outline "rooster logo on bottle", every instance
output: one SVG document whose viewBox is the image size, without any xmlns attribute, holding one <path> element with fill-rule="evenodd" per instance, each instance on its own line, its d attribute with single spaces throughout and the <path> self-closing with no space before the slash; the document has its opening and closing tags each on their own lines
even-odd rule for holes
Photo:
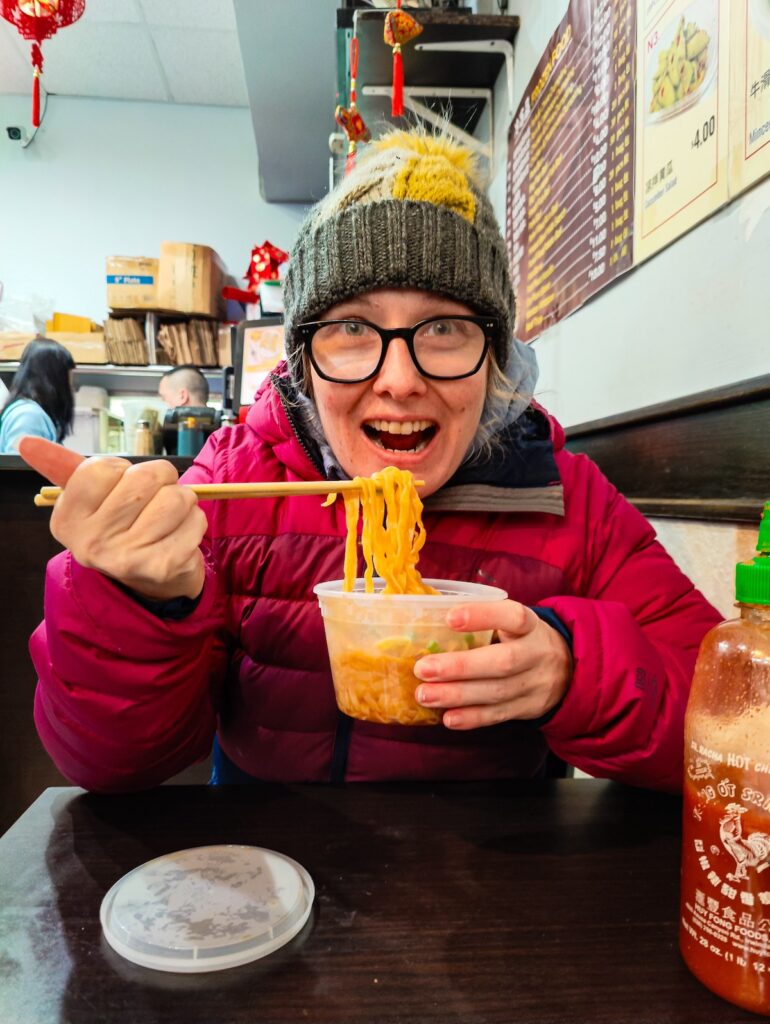
<svg viewBox="0 0 770 1024">
<path fill-rule="evenodd" d="M 759 873 L 770 866 L 770 835 L 757 831 L 744 836 L 742 826 L 742 815 L 748 811 L 746 807 L 736 803 L 732 803 L 726 806 L 726 814 L 720 819 L 719 828 L 720 838 L 725 848 L 735 860 L 736 866 L 734 873 L 728 873 L 727 878 L 733 881 L 739 881 L 747 878 L 747 868 L 755 867 Z"/>
</svg>

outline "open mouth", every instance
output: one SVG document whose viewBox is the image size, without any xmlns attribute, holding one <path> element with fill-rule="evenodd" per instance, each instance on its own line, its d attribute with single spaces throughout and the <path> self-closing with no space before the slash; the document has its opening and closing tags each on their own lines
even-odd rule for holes
<svg viewBox="0 0 770 1024">
<path fill-rule="evenodd" d="M 428 420 L 417 420 L 404 422 L 381 420 L 372 420 L 363 424 L 363 428 L 365 435 L 379 447 L 385 450 L 406 453 L 417 453 L 421 451 L 428 445 L 435 435 L 438 428 L 436 424 Z"/>
</svg>

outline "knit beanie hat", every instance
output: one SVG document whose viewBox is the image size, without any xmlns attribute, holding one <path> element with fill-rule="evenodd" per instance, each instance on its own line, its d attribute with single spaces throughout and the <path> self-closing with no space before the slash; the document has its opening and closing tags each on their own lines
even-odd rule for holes
<svg viewBox="0 0 770 1024">
<path fill-rule="evenodd" d="M 288 360 L 295 382 L 301 386 L 303 376 L 302 355 L 294 327 L 317 318 L 330 307 L 363 292 L 379 288 L 403 287 L 424 290 L 449 297 L 473 307 L 480 314 L 500 317 L 502 330 L 494 352 L 499 366 L 505 370 L 512 349 L 515 302 L 509 275 L 507 249 L 491 206 L 476 175 L 474 153 L 444 136 L 432 136 L 423 130 L 392 131 L 369 145 L 351 173 L 324 199 L 315 206 L 301 226 L 291 255 L 284 284 L 285 340 Z"/>
</svg>

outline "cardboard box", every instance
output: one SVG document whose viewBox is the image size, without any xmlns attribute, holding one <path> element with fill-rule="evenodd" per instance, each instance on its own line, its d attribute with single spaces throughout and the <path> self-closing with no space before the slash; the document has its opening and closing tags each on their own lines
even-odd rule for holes
<svg viewBox="0 0 770 1024">
<path fill-rule="evenodd" d="M 13 331 L 0 331 L 0 361 L 18 361 L 21 357 L 21 355 L 28 342 L 34 339 L 37 335 L 30 333 L 19 332 Z"/>
<path fill-rule="evenodd" d="M 86 333 L 66 332 L 50 332 L 45 336 L 59 342 L 69 350 L 77 364 L 106 364 L 108 360 L 103 331 Z"/>
<path fill-rule="evenodd" d="M 108 362 L 103 331 L 95 331 L 90 333 L 70 332 L 47 332 L 45 337 L 59 342 L 69 350 L 76 363 L 87 364 L 104 364 Z M 28 343 L 38 337 L 34 334 L 18 332 L 0 332 L 0 361 L 18 361 Z"/>
<path fill-rule="evenodd" d="M 158 259 L 139 257 L 109 256 L 106 262 L 107 302 L 110 309 L 157 309 L 159 305 L 158 300 Z"/>
<path fill-rule="evenodd" d="M 233 353 L 234 335 L 235 327 L 229 324 L 224 324 L 219 326 L 218 335 L 218 366 L 224 367 L 233 365 Z"/>
<path fill-rule="evenodd" d="M 223 318 L 224 314 L 224 301 L 221 296 L 224 269 L 220 258 L 216 252 L 208 246 L 175 242 L 161 242 L 158 278 L 158 306 L 162 309 L 184 313 Z"/>
<path fill-rule="evenodd" d="M 75 315 L 58 312 L 54 312 L 51 319 L 46 321 L 46 333 L 53 332 L 74 332 L 79 333 L 97 331 L 102 330 L 102 327 L 88 318 Z"/>
</svg>

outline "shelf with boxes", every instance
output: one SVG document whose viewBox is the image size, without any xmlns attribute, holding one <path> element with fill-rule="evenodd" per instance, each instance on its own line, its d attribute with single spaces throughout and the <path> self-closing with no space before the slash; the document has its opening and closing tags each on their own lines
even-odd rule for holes
<svg viewBox="0 0 770 1024">
<path fill-rule="evenodd" d="M 65 345 L 78 365 L 143 365 L 188 363 L 206 367 L 226 366 L 230 361 L 230 327 L 224 324 L 226 309 L 222 294 L 225 270 L 217 253 L 208 246 L 163 241 L 158 259 L 143 257 L 108 257 L 106 263 L 107 303 L 111 311 L 103 326 L 86 317 L 56 312 L 46 323 L 45 335 Z M 27 329 L 0 332 L 0 363 L 19 359 L 25 347 L 36 335 L 32 322 Z"/>
<path fill-rule="evenodd" d="M 229 342 L 230 328 L 216 319 L 158 310 L 135 311 L 125 310 L 112 310 L 104 325 L 105 356 L 115 365 L 133 365 L 158 364 L 171 365 L 192 364 L 202 368 L 228 365 L 230 358 Z"/>
<path fill-rule="evenodd" d="M 221 292 L 224 281 L 224 266 L 216 251 L 208 246 L 182 242 L 161 242 L 159 258 L 115 256 L 108 257 L 106 263 L 107 303 L 110 309 L 129 312 L 150 311 L 224 319 L 224 305 Z"/>
<path fill-rule="evenodd" d="M 224 267 L 217 253 L 208 246 L 174 242 L 161 242 L 159 258 L 115 256 L 108 257 L 106 264 L 107 302 L 111 313 L 104 326 L 106 357 L 111 363 L 140 365 L 161 362 L 171 365 L 189 363 L 203 367 L 222 365 L 219 349 L 219 322 L 225 318 L 223 295 Z"/>
</svg>

